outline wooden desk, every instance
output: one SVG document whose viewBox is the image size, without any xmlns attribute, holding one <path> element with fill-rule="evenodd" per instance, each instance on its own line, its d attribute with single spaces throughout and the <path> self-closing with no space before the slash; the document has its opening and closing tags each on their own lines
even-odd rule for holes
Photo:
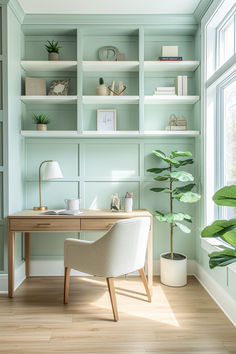
<svg viewBox="0 0 236 354">
<path fill-rule="evenodd" d="M 8 293 L 9 297 L 14 297 L 14 259 L 15 237 L 15 232 L 25 232 L 25 257 L 26 277 L 30 277 L 30 233 L 35 232 L 69 232 L 92 231 L 101 231 L 108 230 L 117 220 L 130 218 L 146 216 L 151 218 L 151 224 L 148 243 L 147 252 L 148 281 L 150 292 L 152 292 L 153 272 L 153 261 L 152 238 L 152 216 L 147 210 L 136 210 L 131 213 L 120 212 L 116 213 L 109 210 L 83 210 L 83 213 L 76 216 L 59 215 L 55 216 L 49 215 L 42 215 L 40 211 L 26 210 L 15 214 L 8 217 Z"/>
</svg>

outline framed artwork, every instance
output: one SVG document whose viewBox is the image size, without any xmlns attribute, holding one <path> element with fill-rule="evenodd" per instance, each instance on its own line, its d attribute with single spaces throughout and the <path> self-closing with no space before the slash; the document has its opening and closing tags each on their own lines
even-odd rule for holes
<svg viewBox="0 0 236 354">
<path fill-rule="evenodd" d="M 55 80 L 51 82 L 48 95 L 66 95 L 68 94 L 69 84 L 69 79 L 64 79 L 66 80 Z"/>
<path fill-rule="evenodd" d="M 100 131 L 116 131 L 116 110 L 107 109 L 103 109 L 101 110 L 97 110 L 97 130 Z"/>
</svg>

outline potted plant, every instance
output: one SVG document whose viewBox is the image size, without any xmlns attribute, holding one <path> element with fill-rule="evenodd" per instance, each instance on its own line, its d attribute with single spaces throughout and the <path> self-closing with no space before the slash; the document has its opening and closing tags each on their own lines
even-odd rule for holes
<svg viewBox="0 0 236 354">
<path fill-rule="evenodd" d="M 33 118 L 36 125 L 37 123 L 37 130 L 44 131 L 48 130 L 47 129 L 47 124 L 49 124 L 50 120 L 48 118 L 45 114 L 33 114 Z"/>
<path fill-rule="evenodd" d="M 108 90 L 104 83 L 104 81 L 102 77 L 100 77 L 99 80 L 99 85 L 96 89 L 96 95 L 100 95 L 104 96 L 108 95 Z"/>
<path fill-rule="evenodd" d="M 213 222 L 210 226 L 205 227 L 202 231 L 201 236 L 204 238 L 218 238 L 224 241 L 225 245 L 217 246 L 220 250 L 209 254 L 209 267 L 212 269 L 218 266 L 225 266 L 234 262 L 236 262 L 236 219 L 222 220 L 217 220 Z M 236 208 L 236 185 L 230 185 L 222 188 L 216 192 L 212 198 L 216 205 L 223 206 L 232 207 Z"/>
<path fill-rule="evenodd" d="M 168 212 L 163 213 L 159 211 L 155 211 L 154 215 L 157 220 L 161 222 L 167 222 L 170 226 L 170 252 L 161 254 L 160 258 L 161 278 L 161 282 L 166 285 L 173 286 L 184 286 L 187 282 L 187 260 L 186 256 L 178 253 L 174 253 L 173 244 L 174 228 L 178 227 L 182 231 L 189 234 L 191 231 L 183 222 L 191 222 L 191 215 L 181 212 L 174 212 L 174 202 L 192 203 L 196 202 L 200 199 L 200 195 L 191 191 L 195 185 L 193 182 L 195 178 L 189 173 L 178 169 L 181 167 L 193 163 L 192 155 L 191 152 L 176 151 L 172 151 L 168 157 L 165 153 L 159 150 L 154 150 L 153 154 L 164 162 L 166 166 L 151 168 L 146 171 L 156 174 L 154 180 L 158 182 L 168 181 L 169 185 L 165 187 L 156 187 L 149 189 L 156 193 L 163 193 L 169 196 L 169 208 Z M 192 182 L 179 187 L 179 184 L 183 182 Z M 174 183 L 178 183 L 176 187 Z"/>
<path fill-rule="evenodd" d="M 58 41 L 54 42 L 54 40 L 50 41 L 48 39 L 48 44 L 45 44 L 45 47 L 48 52 L 48 60 L 51 61 L 55 61 L 59 60 L 59 49 L 62 48 L 58 46 Z"/>
</svg>

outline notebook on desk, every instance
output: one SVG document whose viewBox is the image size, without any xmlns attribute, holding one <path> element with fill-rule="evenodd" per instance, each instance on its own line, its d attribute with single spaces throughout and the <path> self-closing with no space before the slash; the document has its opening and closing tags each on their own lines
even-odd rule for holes
<svg viewBox="0 0 236 354">
<path fill-rule="evenodd" d="M 75 210 L 59 209 L 61 210 L 49 210 L 45 212 L 43 212 L 40 214 L 47 215 L 78 215 L 83 213 L 83 212 Z"/>
</svg>

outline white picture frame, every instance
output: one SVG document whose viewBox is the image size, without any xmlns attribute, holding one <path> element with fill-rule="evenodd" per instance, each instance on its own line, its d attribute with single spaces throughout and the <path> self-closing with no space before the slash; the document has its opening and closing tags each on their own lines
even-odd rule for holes
<svg viewBox="0 0 236 354">
<path fill-rule="evenodd" d="M 114 109 L 99 109 L 101 110 L 97 110 L 97 131 L 116 131 L 116 110 Z"/>
</svg>

